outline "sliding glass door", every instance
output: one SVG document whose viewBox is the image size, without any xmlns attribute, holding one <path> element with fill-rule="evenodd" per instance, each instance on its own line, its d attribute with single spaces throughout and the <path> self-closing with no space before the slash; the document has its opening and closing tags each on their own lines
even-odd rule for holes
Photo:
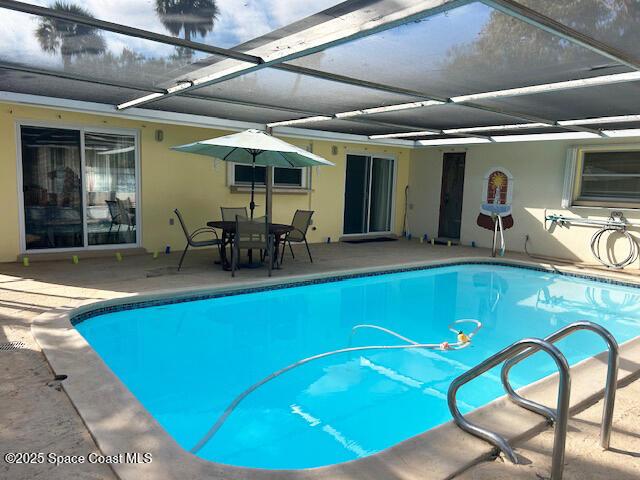
<svg viewBox="0 0 640 480">
<path fill-rule="evenodd" d="M 32 127 L 22 127 L 21 141 L 22 153 L 22 182 L 24 214 L 24 237 L 27 249 L 68 248 L 83 247 L 83 239 L 81 153 L 81 140 L 79 131 L 50 128 Z"/>
<path fill-rule="evenodd" d="M 114 244 L 136 245 L 138 241 L 137 234 L 137 194 L 138 188 L 136 166 L 136 134 L 102 132 L 79 129 L 20 125 L 23 223 L 23 251 L 93 248 L 107 247 Z"/>
<path fill-rule="evenodd" d="M 394 174 L 394 159 L 360 155 L 347 155 L 345 190 L 345 205 L 343 231 L 344 235 L 383 232 L 390 232 L 392 228 L 392 217 Z"/>
</svg>

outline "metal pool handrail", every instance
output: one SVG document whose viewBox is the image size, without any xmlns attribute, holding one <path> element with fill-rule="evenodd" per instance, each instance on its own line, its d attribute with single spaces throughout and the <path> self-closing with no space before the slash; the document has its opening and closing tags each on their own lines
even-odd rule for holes
<svg viewBox="0 0 640 480">
<path fill-rule="evenodd" d="M 552 344 L 579 330 L 589 330 L 601 336 L 608 345 L 608 366 L 605 387 L 604 402 L 600 438 L 600 444 L 605 449 L 609 449 L 615 400 L 617 379 L 619 364 L 619 350 L 617 342 L 611 333 L 603 327 L 590 321 L 579 321 L 568 325 L 546 337 L 545 341 Z M 536 352 L 538 348 L 531 348 L 506 361 L 503 366 L 501 373 L 502 383 L 511 400 L 524 408 L 546 417 L 552 422 L 557 421 L 557 414 L 555 410 L 527 399 L 515 392 L 509 381 L 509 371 L 516 365 Z"/>
<path fill-rule="evenodd" d="M 544 351 L 552 357 L 559 369 L 559 382 L 557 406 L 557 419 L 555 423 L 554 442 L 552 457 L 551 480 L 561 480 L 563 471 L 570 395 L 570 372 L 567 360 L 557 347 L 547 341 L 536 338 L 527 338 L 514 343 L 488 358 L 479 364 L 453 380 L 449 388 L 447 397 L 449 408 L 455 422 L 461 429 L 494 445 L 504 452 L 512 463 L 517 464 L 518 458 L 506 439 L 500 435 L 470 422 L 461 414 L 457 406 L 456 395 L 458 391 L 462 386 L 501 363 L 530 349 Z"/>
<path fill-rule="evenodd" d="M 496 217 L 494 225 L 494 232 L 492 246 L 492 257 L 496 256 L 497 247 L 497 243 L 498 233 L 500 234 L 500 242 L 501 250 L 500 248 L 501 256 L 504 255 L 505 248 L 504 231 L 502 219 L 500 215 L 496 214 Z"/>
<path fill-rule="evenodd" d="M 259 381 L 255 383 L 238 395 L 227 407 L 223 413 L 209 430 L 190 451 L 195 454 L 203 448 L 219 430 L 230 415 L 245 398 L 264 384 L 289 371 L 312 361 L 330 356 L 349 352 L 375 350 L 388 350 L 411 349 L 417 348 L 426 349 L 443 350 L 443 343 L 435 343 L 427 344 L 411 343 L 407 345 L 382 345 L 372 346 L 350 347 L 326 352 L 305 358 L 287 366 L 271 374 Z M 446 346 L 445 350 L 454 350 L 465 348 L 470 342 L 471 337 L 481 328 L 482 324 L 478 320 L 465 319 L 458 320 L 449 325 L 449 329 L 453 331 L 452 326 L 461 323 L 467 323 L 471 322 L 476 323 L 476 329 L 467 336 L 467 341 L 461 340 L 450 343 L 445 342 Z M 396 333 L 383 327 L 374 327 L 409 342 L 413 342 Z"/>
</svg>

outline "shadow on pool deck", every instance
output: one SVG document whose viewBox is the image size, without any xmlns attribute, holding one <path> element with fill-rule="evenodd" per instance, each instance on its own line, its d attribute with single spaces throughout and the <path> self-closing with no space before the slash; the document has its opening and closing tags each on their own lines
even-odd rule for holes
<svg viewBox="0 0 640 480">
<path fill-rule="evenodd" d="M 569 431 L 567 436 L 564 480 L 635 480 L 640 478 L 640 420 L 640 381 L 636 381 L 618 390 L 611 443 L 612 448 L 608 451 L 603 451 L 599 444 L 599 433 L 602 408 L 602 401 L 572 417 L 569 421 Z M 494 461 L 481 463 L 455 478 L 461 480 L 538 480 L 548 478 L 553 440 L 553 430 L 549 429 L 529 440 L 516 445 L 519 453 L 528 460 L 527 464 L 515 466 L 499 458 Z"/>
</svg>

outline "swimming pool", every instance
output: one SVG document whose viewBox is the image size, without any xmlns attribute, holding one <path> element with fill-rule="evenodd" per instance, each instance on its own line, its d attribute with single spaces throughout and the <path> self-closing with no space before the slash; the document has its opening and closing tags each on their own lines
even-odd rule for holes
<svg viewBox="0 0 640 480">
<path fill-rule="evenodd" d="M 445 394 L 452 379 L 503 347 L 525 336 L 544 336 L 573 321 L 587 319 L 604 325 L 622 342 L 640 335 L 640 297 L 635 288 L 528 269 L 486 264 L 465 264 L 386 274 L 186 302 L 117 311 L 87 318 L 76 324 L 76 328 L 159 423 L 188 451 L 197 444 L 238 394 L 272 372 L 307 356 L 352 345 L 399 344 L 403 342 L 379 331 L 363 329 L 352 335 L 353 326 L 364 323 L 382 326 L 417 341 L 428 343 L 457 340 L 447 327 L 454 320 L 471 317 L 484 323 L 469 348 L 455 351 L 410 350 L 355 352 L 324 358 L 292 370 L 256 390 L 236 408 L 213 438 L 197 454 L 203 458 L 232 465 L 266 468 L 302 468 L 333 464 L 370 455 L 449 420 Z M 472 410 L 503 394 L 497 371 L 490 372 L 459 392 L 461 411 Z M 599 338 L 586 332 L 579 332 L 558 343 L 571 364 L 606 349 Z M 517 388 L 554 372 L 552 360 L 537 354 L 512 371 L 512 382 Z"/>
</svg>

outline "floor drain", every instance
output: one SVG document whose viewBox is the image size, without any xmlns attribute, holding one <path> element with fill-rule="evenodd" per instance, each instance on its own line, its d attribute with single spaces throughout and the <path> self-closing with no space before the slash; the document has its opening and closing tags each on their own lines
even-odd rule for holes
<svg viewBox="0 0 640 480">
<path fill-rule="evenodd" d="M 26 344 L 24 342 L 20 341 L 12 341 L 10 342 L 4 343 L 0 343 L 0 351 L 4 351 L 17 350 L 24 349 L 26 348 Z"/>
</svg>

